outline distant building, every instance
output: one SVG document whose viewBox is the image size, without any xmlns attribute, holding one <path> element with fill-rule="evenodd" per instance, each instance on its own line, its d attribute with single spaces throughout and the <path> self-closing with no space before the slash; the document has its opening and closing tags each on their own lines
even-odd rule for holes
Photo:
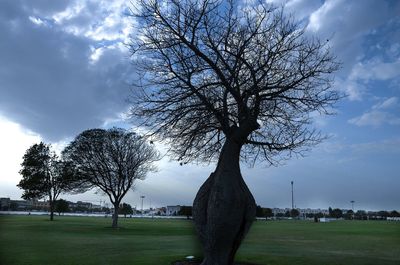
<svg viewBox="0 0 400 265">
<path fill-rule="evenodd" d="M 318 209 L 320 208 L 316 209 L 307 208 L 305 209 L 298 209 L 300 213 L 300 215 L 312 214 L 316 214 L 321 213 L 325 215 L 328 215 L 329 213 L 330 212 L 326 209 Z"/>
<path fill-rule="evenodd" d="M 177 215 L 181 208 L 181 206 L 179 205 L 175 205 L 177 206 L 167 206 L 166 209 L 166 215 L 170 216 Z"/>
<path fill-rule="evenodd" d="M 42 210 L 46 211 L 49 210 L 50 206 L 49 201 L 44 201 L 46 200 L 41 201 L 37 200 L 33 200 L 32 203 L 32 205 L 34 209 Z"/>
<path fill-rule="evenodd" d="M 90 209 L 92 208 L 92 203 L 89 202 L 77 201 L 77 207 L 80 207 Z"/>
<path fill-rule="evenodd" d="M 308 214 L 317 214 L 321 213 L 324 215 L 328 215 L 329 213 L 330 212 L 326 209 L 313 209 L 309 208 L 303 209 L 297 208 L 297 209 L 302 217 L 306 216 Z M 286 214 L 284 213 L 289 212 L 293 209 L 289 208 L 274 208 L 273 207 L 272 212 L 274 215 L 275 216 L 279 214 Z"/>
<path fill-rule="evenodd" d="M 290 212 L 291 209 L 289 208 L 274 208 L 273 207 L 272 212 L 274 215 L 275 216 L 278 214 L 284 214 L 288 211 Z"/>
<path fill-rule="evenodd" d="M 10 198 L 0 198 L 0 210 L 5 211 L 9 210 L 11 201 Z"/>
<path fill-rule="evenodd" d="M 92 204 L 91 209 L 94 211 L 101 211 L 102 207 L 101 205 Z"/>
<path fill-rule="evenodd" d="M 23 200 L 11 200 L 10 203 L 10 208 L 11 206 L 11 205 L 15 205 L 15 210 L 22 211 L 27 210 L 31 210 L 33 207 L 33 201 Z"/>
</svg>

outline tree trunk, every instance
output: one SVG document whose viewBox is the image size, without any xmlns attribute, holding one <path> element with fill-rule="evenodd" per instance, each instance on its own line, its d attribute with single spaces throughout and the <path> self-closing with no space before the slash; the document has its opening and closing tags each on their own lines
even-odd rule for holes
<svg viewBox="0 0 400 265">
<path fill-rule="evenodd" d="M 196 196 L 193 206 L 193 217 L 197 231 L 204 249 L 204 259 L 201 265 L 232 265 L 236 252 L 249 229 L 255 217 L 256 205 L 253 197 L 241 175 L 239 162 L 241 145 L 227 139 L 224 145 L 221 152 L 216 170 L 210 176 L 201 187 Z"/>
<path fill-rule="evenodd" d="M 50 221 L 53 221 L 54 219 L 54 201 L 49 200 L 51 201 L 49 201 L 50 213 Z"/>
<path fill-rule="evenodd" d="M 119 208 L 119 204 L 120 203 L 114 205 L 114 212 L 112 218 L 112 228 L 117 228 L 118 226 L 118 214 Z"/>
</svg>

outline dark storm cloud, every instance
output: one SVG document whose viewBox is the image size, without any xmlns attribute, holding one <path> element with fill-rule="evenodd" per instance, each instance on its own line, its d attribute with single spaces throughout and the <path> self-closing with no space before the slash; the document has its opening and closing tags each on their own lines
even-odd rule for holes
<svg viewBox="0 0 400 265">
<path fill-rule="evenodd" d="M 126 107 L 125 100 L 129 91 L 129 86 L 126 81 L 130 66 L 127 55 L 117 45 L 104 47 L 98 61 L 90 60 L 94 47 L 98 47 L 99 43 L 90 38 L 71 34 L 62 29 L 53 21 L 34 23 L 35 14 L 45 15 L 52 12 L 65 10 L 67 1 L 1 1 L 0 6 L 0 95 L 0 114 L 34 131 L 48 140 L 56 141 L 69 136 L 73 136 L 81 130 L 92 127 L 100 126 L 108 119 L 115 118 L 118 113 L 124 111 Z"/>
</svg>

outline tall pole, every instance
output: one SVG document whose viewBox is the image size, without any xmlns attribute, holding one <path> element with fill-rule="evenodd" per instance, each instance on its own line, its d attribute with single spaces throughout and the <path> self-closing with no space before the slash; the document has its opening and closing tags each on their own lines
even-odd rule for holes
<svg viewBox="0 0 400 265">
<path fill-rule="evenodd" d="M 352 214 L 351 219 L 354 219 L 354 205 L 355 201 L 353 200 L 350 201 L 352 205 Z"/>
<path fill-rule="evenodd" d="M 295 182 L 291 181 L 291 186 L 292 200 L 292 209 L 294 209 L 294 202 L 293 187 L 293 183 Z"/>
<path fill-rule="evenodd" d="M 140 195 L 141 201 L 141 213 L 143 216 L 143 199 L 146 197 L 142 195 L 141 197 Z"/>
</svg>

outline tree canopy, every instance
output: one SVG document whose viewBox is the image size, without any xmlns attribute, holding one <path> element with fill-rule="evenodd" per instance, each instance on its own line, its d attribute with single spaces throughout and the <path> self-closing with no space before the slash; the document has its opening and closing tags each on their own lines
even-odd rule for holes
<svg viewBox="0 0 400 265">
<path fill-rule="evenodd" d="M 132 113 L 144 119 L 144 123 L 164 140 L 168 141 L 176 158 L 185 162 L 195 160 L 210 161 L 217 157 L 225 140 L 230 139 L 243 145 L 241 157 L 248 161 L 261 160 L 274 163 L 295 153 L 300 153 L 324 138 L 312 126 L 311 114 L 318 113 L 328 114 L 331 106 L 341 97 L 332 87 L 332 73 L 338 69 L 339 65 L 329 50 L 328 42 L 307 36 L 304 29 L 282 10 L 261 2 L 240 6 L 234 1 L 203 0 L 199 1 L 188 0 L 176 1 L 141 0 L 135 14 L 140 26 L 137 38 L 133 39 L 131 45 L 132 54 L 140 65 L 139 71 L 143 76 L 134 95 Z"/>
<path fill-rule="evenodd" d="M 158 159 L 158 154 L 156 150 L 146 142 L 144 138 L 133 132 L 118 128 L 106 129 L 93 129 L 87 130 L 78 135 L 62 152 L 63 158 L 70 163 L 74 170 L 74 174 L 87 184 L 92 188 L 96 188 L 108 196 L 115 210 L 113 227 L 117 226 L 118 209 L 122 199 L 130 189 L 134 187 L 135 180 L 145 178 L 147 173 L 155 169 L 153 162 Z"/>
<path fill-rule="evenodd" d="M 23 157 L 22 168 L 19 173 L 22 175 L 22 179 L 17 186 L 24 190 L 21 198 L 28 199 L 39 199 L 47 197 L 50 205 L 50 219 L 53 220 L 54 204 L 60 194 L 66 192 L 70 192 L 80 189 L 80 181 L 73 177 L 68 168 L 68 164 L 60 160 L 53 150 L 51 150 L 51 146 L 42 142 L 35 144 L 28 148 Z"/>
<path fill-rule="evenodd" d="M 119 210 L 119 214 L 123 214 L 126 218 L 126 215 L 131 214 L 133 214 L 133 210 L 131 205 L 126 203 L 122 203 L 120 206 Z"/>
</svg>

